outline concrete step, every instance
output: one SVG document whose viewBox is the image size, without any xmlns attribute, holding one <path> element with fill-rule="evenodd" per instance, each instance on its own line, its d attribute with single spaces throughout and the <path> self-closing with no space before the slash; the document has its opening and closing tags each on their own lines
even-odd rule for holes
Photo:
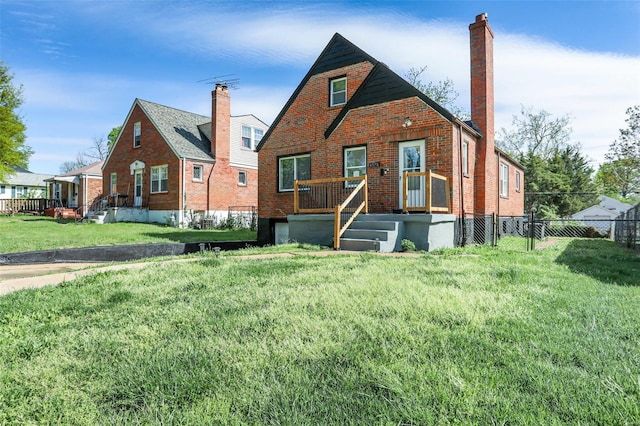
<svg viewBox="0 0 640 426">
<path fill-rule="evenodd" d="M 352 229 L 351 227 L 345 231 L 342 238 L 362 239 L 375 241 L 376 239 L 380 241 L 387 241 L 389 238 L 389 230 L 381 230 L 368 228 L 366 229 Z"/>
<path fill-rule="evenodd" d="M 399 248 L 399 244 L 398 239 L 400 223 L 393 221 L 379 221 L 355 220 L 345 232 L 341 240 L 340 247 L 346 250 L 392 252 Z"/>
<path fill-rule="evenodd" d="M 380 243 L 372 240 L 361 239 L 344 238 L 340 238 L 340 246 L 342 250 L 359 251 L 370 251 L 379 252 Z"/>
<path fill-rule="evenodd" d="M 350 225 L 349 229 L 365 229 L 384 230 L 388 230 L 392 231 L 397 229 L 398 225 L 398 222 L 392 221 L 383 221 L 365 220 L 361 220 L 359 218 Z"/>
</svg>

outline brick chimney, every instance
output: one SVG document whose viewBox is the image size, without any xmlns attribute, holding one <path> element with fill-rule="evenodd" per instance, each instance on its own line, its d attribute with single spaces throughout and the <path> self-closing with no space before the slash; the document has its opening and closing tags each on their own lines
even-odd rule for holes
<svg viewBox="0 0 640 426">
<path fill-rule="evenodd" d="M 498 184 L 497 173 L 497 161 L 494 148 L 494 84 L 493 61 L 493 42 L 494 36 L 487 19 L 487 13 L 476 15 L 475 22 L 469 25 L 470 37 L 471 115 L 472 122 L 481 130 L 482 136 L 478 144 L 476 169 L 477 173 L 476 188 L 476 213 L 490 214 L 496 212 Z"/>
<path fill-rule="evenodd" d="M 211 154 L 218 160 L 225 160 L 229 161 L 230 155 L 230 95 L 226 85 L 216 84 L 215 89 L 212 93 L 212 118 L 211 141 Z"/>
</svg>

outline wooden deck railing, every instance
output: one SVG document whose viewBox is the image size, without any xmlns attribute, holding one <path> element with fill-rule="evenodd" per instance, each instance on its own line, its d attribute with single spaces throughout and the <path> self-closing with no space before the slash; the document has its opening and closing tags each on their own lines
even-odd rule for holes
<svg viewBox="0 0 640 426">
<path fill-rule="evenodd" d="M 341 236 L 359 213 L 363 211 L 368 212 L 368 198 L 367 175 L 357 177 L 320 179 L 294 182 L 294 213 L 334 213 L 334 248 L 339 249 Z"/>
<path fill-rule="evenodd" d="M 448 179 L 444 176 L 429 171 L 424 172 L 403 172 L 403 212 L 406 213 L 410 211 L 448 213 L 450 212 L 450 195 Z"/>
<path fill-rule="evenodd" d="M 29 212 L 42 214 L 46 208 L 54 207 L 59 200 L 40 198 L 29 199 L 27 198 L 13 198 L 11 199 L 0 199 L 0 214 L 12 214 L 24 212 Z"/>
</svg>

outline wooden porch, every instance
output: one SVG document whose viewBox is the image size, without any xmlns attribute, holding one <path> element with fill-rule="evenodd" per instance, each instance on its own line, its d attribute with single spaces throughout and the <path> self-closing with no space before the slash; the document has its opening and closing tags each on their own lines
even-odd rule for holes
<svg viewBox="0 0 640 426">
<path fill-rule="evenodd" d="M 360 213 L 369 213 L 368 196 L 368 182 L 367 175 L 356 177 L 348 177 L 320 179 L 294 182 L 294 214 L 331 214 L 333 218 L 333 249 L 340 249 L 341 239 L 345 233 L 354 222 Z M 450 213 L 450 200 L 448 179 L 430 171 L 425 172 L 403 172 L 403 202 L 402 213 L 416 212 L 445 214 Z"/>
</svg>

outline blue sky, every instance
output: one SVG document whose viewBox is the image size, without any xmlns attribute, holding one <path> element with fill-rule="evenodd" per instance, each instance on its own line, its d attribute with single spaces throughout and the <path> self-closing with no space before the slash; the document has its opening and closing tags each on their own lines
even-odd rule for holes
<svg viewBox="0 0 640 426">
<path fill-rule="evenodd" d="M 495 72 L 496 129 L 509 128 L 521 105 L 549 111 L 555 116 L 571 115 L 574 141 L 582 144 L 584 154 L 597 166 L 625 123 L 625 109 L 640 102 L 640 1 L 358 1 L 297 2 L 247 1 L 92 1 L 50 0 L 28 1 L 1 0 L 0 9 L 0 57 L 14 75 L 14 83 L 23 85 L 25 102 L 20 111 L 27 128 L 27 142 L 35 151 L 28 168 L 35 173 L 57 174 L 63 161 L 73 161 L 77 153 L 89 149 L 94 139 L 106 136 L 112 128 L 123 123 L 135 97 L 209 116 L 212 85 L 203 80 L 221 77 L 239 81 L 232 93 L 232 115 L 251 114 L 270 124 L 333 34 L 338 32 L 402 76 L 412 67 L 429 66 L 424 80 L 452 79 L 459 95 L 458 106 L 469 109 L 469 57 L 468 26 L 478 13 L 487 12 L 495 35 Z"/>
</svg>

